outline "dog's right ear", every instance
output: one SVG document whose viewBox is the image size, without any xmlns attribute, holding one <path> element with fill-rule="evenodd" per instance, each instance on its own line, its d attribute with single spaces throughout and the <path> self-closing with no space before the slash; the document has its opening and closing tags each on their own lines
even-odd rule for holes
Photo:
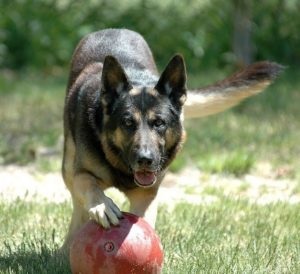
<svg viewBox="0 0 300 274">
<path fill-rule="evenodd" d="M 113 102 L 123 92 L 129 91 L 132 88 L 129 82 L 126 74 L 120 64 L 115 57 L 111 56 L 106 56 L 104 61 L 102 73 L 101 84 L 101 95 L 102 99 L 101 100 L 103 104 L 107 106 Z"/>
</svg>

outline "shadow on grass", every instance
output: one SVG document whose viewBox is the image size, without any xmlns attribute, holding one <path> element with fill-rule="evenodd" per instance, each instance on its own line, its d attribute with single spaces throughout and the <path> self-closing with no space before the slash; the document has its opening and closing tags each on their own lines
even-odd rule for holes
<svg viewBox="0 0 300 274">
<path fill-rule="evenodd" d="M 0 273 L 42 273 L 71 273 L 68 257 L 53 251 L 47 248 L 40 251 L 23 251 L 19 250 L 19 251 L 10 252 L 6 255 L 0 255 Z"/>
</svg>

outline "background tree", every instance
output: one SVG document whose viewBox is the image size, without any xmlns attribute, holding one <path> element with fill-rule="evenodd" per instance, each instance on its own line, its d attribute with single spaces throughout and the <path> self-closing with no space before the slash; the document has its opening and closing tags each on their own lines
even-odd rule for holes
<svg viewBox="0 0 300 274">
<path fill-rule="evenodd" d="M 46 0 L 16 0 L 12 1 L 2 0 L 0 4 L 0 68 L 8 68 L 18 70 L 25 68 L 31 68 L 47 70 L 57 67 L 66 67 L 69 63 L 73 49 L 82 36 L 90 32 L 109 27 L 126 27 L 142 33 L 149 43 L 160 66 L 164 65 L 174 52 L 181 52 L 187 60 L 189 71 L 193 71 L 215 67 L 248 63 L 260 59 L 269 59 L 291 65 L 299 65 L 300 55 L 300 19 L 299 15 L 300 7 L 300 2 L 296 0 L 267 0 L 256 4 L 252 1 L 242 0 L 223 1 L 219 0 L 206 1 L 202 0 L 163 1 L 155 0 L 108 0 L 96 1 L 90 0 L 66 1 Z"/>
<path fill-rule="evenodd" d="M 233 51 L 236 59 L 236 63 L 240 66 L 248 65 L 248 64 L 252 63 L 253 59 L 253 55 L 252 32 L 252 20 L 251 16 L 252 12 L 252 1 L 242 0 L 233 0 L 233 14 L 234 12 L 233 18 L 234 22 L 233 23 L 234 32 L 233 33 Z"/>
</svg>

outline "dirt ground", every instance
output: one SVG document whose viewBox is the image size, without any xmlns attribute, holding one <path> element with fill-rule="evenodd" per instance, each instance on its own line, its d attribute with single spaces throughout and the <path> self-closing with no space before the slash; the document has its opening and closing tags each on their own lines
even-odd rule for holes
<svg viewBox="0 0 300 274">
<path fill-rule="evenodd" d="M 203 173 L 195 168 L 186 168 L 178 174 L 169 173 L 166 177 L 160 189 L 159 196 L 160 201 L 171 206 L 179 202 L 183 201 L 195 204 L 216 202 L 219 199 L 218 192 L 233 198 L 246 198 L 255 203 L 264 204 L 279 201 L 283 201 L 291 203 L 300 203 L 300 194 L 296 192 L 297 184 L 295 181 L 287 179 L 279 179 L 273 178 L 267 174 L 249 174 L 239 178 L 222 175 L 212 175 Z M 44 173 L 39 172 L 33 167 L 23 167 L 11 165 L 9 166 L 0 166 L 0 199 L 11 202 L 17 199 L 44 201 L 49 201 L 58 203 L 70 200 L 70 196 L 64 184 L 60 172 Z M 115 197 L 120 200 L 124 199 L 123 195 L 114 189 L 108 191 L 107 195 Z"/>
</svg>

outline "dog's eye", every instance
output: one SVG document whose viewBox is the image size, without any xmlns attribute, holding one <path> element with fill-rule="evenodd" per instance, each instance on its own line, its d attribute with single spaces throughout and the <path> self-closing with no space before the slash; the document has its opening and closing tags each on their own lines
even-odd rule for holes
<svg viewBox="0 0 300 274">
<path fill-rule="evenodd" d="M 153 125 L 156 127 L 163 127 L 165 125 L 165 121 L 160 118 L 158 118 L 153 121 Z"/>
<path fill-rule="evenodd" d="M 124 118 L 123 120 L 123 124 L 124 126 L 129 128 L 134 126 L 135 124 L 133 119 L 131 118 Z"/>
</svg>

